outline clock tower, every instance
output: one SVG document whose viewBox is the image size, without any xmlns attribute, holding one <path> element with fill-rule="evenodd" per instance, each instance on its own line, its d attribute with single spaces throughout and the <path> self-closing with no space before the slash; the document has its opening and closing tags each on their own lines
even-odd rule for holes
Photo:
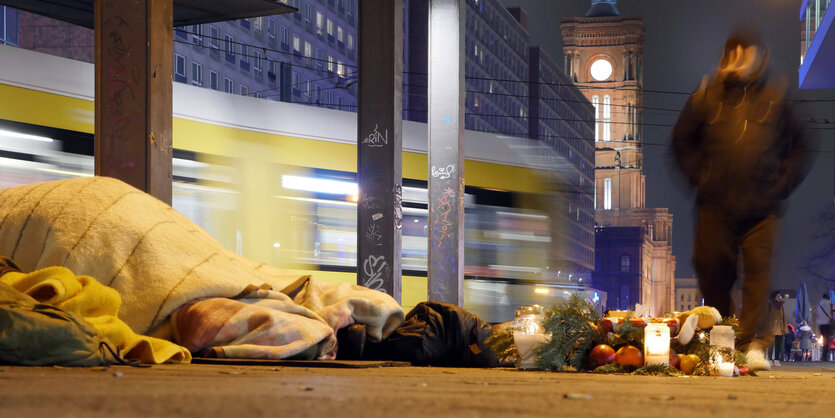
<svg viewBox="0 0 835 418">
<path fill-rule="evenodd" d="M 621 16 L 615 0 L 591 0 L 591 7 L 585 16 L 564 19 L 561 26 L 564 45 L 564 71 L 594 107 L 594 137 L 585 139 L 595 143 L 595 185 L 594 192 L 596 232 L 594 286 L 607 292 L 607 302 L 609 309 L 625 309 L 646 308 L 649 315 L 659 315 L 673 310 L 675 258 L 671 249 L 672 215 L 664 208 L 646 208 L 642 145 L 643 135 L 641 127 L 643 103 L 643 53 L 644 35 L 642 18 L 638 16 Z"/>
</svg>

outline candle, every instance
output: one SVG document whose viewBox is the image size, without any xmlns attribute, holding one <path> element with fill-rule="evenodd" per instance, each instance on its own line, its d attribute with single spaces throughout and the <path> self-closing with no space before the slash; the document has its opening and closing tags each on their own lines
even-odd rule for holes
<svg viewBox="0 0 835 418">
<path fill-rule="evenodd" d="M 734 372 L 734 366 L 735 366 L 733 362 L 720 362 L 716 364 L 716 375 L 726 377 L 732 377 Z"/>
<path fill-rule="evenodd" d="M 644 361 L 645 365 L 662 364 L 669 365 L 670 333 L 670 329 L 666 324 L 660 323 L 650 323 L 645 327 L 644 350 Z"/>
<path fill-rule="evenodd" d="M 536 369 L 538 368 L 537 363 L 538 358 L 537 353 L 537 348 L 545 343 L 550 339 L 550 335 L 546 334 L 528 334 L 514 330 L 513 335 L 519 358 L 517 365 L 517 369 L 525 370 Z"/>
</svg>

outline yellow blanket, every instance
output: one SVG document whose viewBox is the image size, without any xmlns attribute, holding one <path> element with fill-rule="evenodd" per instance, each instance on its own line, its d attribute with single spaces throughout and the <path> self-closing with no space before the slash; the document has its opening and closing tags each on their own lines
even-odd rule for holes
<svg viewBox="0 0 835 418">
<path fill-rule="evenodd" d="M 29 273 L 10 272 L 3 275 L 0 280 L 42 303 L 51 305 L 81 316 L 95 327 L 100 335 L 110 340 L 120 351 L 126 359 L 136 359 L 143 363 L 155 364 L 168 363 L 190 363 L 191 355 L 187 349 L 169 341 L 137 334 L 124 322 L 117 317 L 122 301 L 118 292 L 112 288 L 105 286 L 88 276 L 77 276 L 65 267 L 48 267 Z"/>
</svg>

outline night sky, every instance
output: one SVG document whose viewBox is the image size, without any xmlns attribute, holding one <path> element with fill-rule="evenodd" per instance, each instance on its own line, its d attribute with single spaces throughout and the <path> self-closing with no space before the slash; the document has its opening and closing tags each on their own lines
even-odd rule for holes
<svg viewBox="0 0 835 418">
<path fill-rule="evenodd" d="M 690 92 L 697 87 L 702 76 L 715 68 L 728 33 L 740 22 L 754 22 L 761 28 L 772 55 L 772 71 L 787 74 L 791 80 L 790 93 L 796 99 L 834 99 L 829 102 L 802 105 L 796 109 L 800 119 L 826 118 L 835 123 L 835 90 L 797 90 L 797 70 L 799 66 L 801 26 L 799 19 L 800 0 L 619 0 L 617 6 L 622 15 L 640 15 L 643 19 L 645 33 L 644 66 L 644 106 L 668 109 L 681 109 L 687 98 L 687 94 L 666 94 L 659 91 Z M 812 167 L 805 181 L 789 199 L 775 249 L 774 264 L 775 287 L 795 288 L 801 279 L 808 283 L 811 299 L 817 300 L 819 293 L 831 284 L 806 278 L 799 268 L 815 248 L 809 243 L 821 211 L 833 211 L 833 201 L 835 173 L 834 163 L 835 125 L 809 125 L 825 129 L 809 130 L 809 138 L 814 150 Z M 678 116 L 677 112 L 645 109 L 643 123 L 671 126 L 645 126 L 643 136 L 647 207 L 664 207 L 674 214 L 673 252 L 677 259 L 676 277 L 695 277 L 690 259 L 693 235 L 693 195 L 683 186 L 673 161 L 669 144 L 671 129 Z M 584 16 L 590 5 L 590 0 L 499 0 L 507 6 L 520 6 L 527 11 L 531 43 L 541 45 L 558 64 L 563 62 L 560 23 L 564 17 Z"/>
</svg>

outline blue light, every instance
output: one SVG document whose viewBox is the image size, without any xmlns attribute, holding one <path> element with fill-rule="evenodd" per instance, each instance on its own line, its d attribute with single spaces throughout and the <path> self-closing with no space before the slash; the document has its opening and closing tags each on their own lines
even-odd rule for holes
<svg viewBox="0 0 835 418">
<path fill-rule="evenodd" d="M 595 291 L 593 294 L 593 300 L 594 302 L 598 302 L 600 299 L 598 292 Z"/>
</svg>

